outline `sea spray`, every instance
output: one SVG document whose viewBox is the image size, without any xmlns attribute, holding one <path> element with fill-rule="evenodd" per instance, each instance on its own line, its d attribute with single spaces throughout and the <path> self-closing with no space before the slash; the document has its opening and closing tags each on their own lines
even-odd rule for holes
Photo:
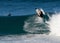
<svg viewBox="0 0 60 43">
<path fill-rule="evenodd" d="M 51 31 L 50 35 L 60 36 L 60 13 L 56 13 L 58 14 L 54 14 L 51 18 L 48 24 L 49 24 L 50 31 Z"/>
</svg>

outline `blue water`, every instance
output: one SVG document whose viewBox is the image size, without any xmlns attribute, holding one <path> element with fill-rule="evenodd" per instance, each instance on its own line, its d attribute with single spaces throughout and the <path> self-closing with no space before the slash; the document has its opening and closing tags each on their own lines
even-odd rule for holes
<svg viewBox="0 0 60 43">
<path fill-rule="evenodd" d="M 1 0 L 0 3 L 0 15 L 3 16 L 7 16 L 9 12 L 10 14 L 11 12 L 12 16 L 23 15 L 31 15 L 35 13 L 35 8 L 43 8 L 45 10 L 43 11 L 50 12 L 60 11 L 59 7 L 60 9 L 60 3 L 59 5 L 60 1 L 59 0 L 55 1 L 57 0 L 48 0 L 50 1 L 46 0 Z M 58 9 L 58 10 L 57 11 L 57 9 Z"/>
<path fill-rule="evenodd" d="M 50 15 L 54 14 L 55 13 L 59 13 L 60 11 L 60 0 L 0 0 L 0 42 L 3 43 L 60 43 L 60 37 L 53 36 L 49 36 L 50 30 L 49 25 L 48 24 L 43 22 L 42 19 L 41 19 L 36 15 L 35 8 L 41 8 Z M 12 16 L 7 16 L 10 12 Z"/>
</svg>

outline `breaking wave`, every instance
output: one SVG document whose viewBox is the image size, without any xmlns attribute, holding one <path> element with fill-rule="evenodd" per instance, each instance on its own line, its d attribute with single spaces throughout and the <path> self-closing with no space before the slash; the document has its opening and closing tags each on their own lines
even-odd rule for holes
<svg viewBox="0 0 60 43">
<path fill-rule="evenodd" d="M 49 22 L 50 31 L 51 31 L 50 35 L 60 36 L 60 13 L 57 13 L 52 16 L 50 21 Z"/>
<path fill-rule="evenodd" d="M 37 16 L 36 15 L 28 18 L 29 19 L 25 21 L 24 30 L 28 32 L 33 33 L 45 34 L 49 33 L 49 35 L 60 36 L 60 13 L 57 13 L 53 14 L 50 18 L 50 20 L 45 23 L 44 21 L 43 23 L 43 19 Z"/>
<path fill-rule="evenodd" d="M 49 33 L 49 28 L 47 23 L 45 23 L 43 19 L 35 15 L 33 16 L 28 18 L 28 20 L 26 20 L 24 26 L 24 30 L 30 33 L 41 33 L 41 34 L 45 33 Z"/>
</svg>

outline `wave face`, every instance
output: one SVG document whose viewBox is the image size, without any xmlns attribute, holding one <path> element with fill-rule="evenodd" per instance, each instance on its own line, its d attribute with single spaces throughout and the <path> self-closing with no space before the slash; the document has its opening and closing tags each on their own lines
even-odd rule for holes
<svg viewBox="0 0 60 43">
<path fill-rule="evenodd" d="M 0 16 L 0 35 L 5 35 L 9 34 L 7 35 L 14 34 L 25 34 L 25 31 L 23 29 L 24 21 L 30 16 Z"/>
</svg>

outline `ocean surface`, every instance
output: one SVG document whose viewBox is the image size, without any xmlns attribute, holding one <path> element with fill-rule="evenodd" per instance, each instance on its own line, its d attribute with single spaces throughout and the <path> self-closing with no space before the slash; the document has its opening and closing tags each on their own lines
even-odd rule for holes
<svg viewBox="0 0 60 43">
<path fill-rule="evenodd" d="M 60 0 L 0 0 L 0 43 L 60 43 Z M 35 8 L 40 8 L 44 10 L 47 14 L 48 16 L 49 14 L 49 21 L 45 20 L 46 22 L 43 21 L 43 18 L 41 18 L 36 15 Z M 8 16 L 9 13 L 11 13 L 11 16 Z M 47 16 L 46 18 L 48 19 Z"/>
</svg>

